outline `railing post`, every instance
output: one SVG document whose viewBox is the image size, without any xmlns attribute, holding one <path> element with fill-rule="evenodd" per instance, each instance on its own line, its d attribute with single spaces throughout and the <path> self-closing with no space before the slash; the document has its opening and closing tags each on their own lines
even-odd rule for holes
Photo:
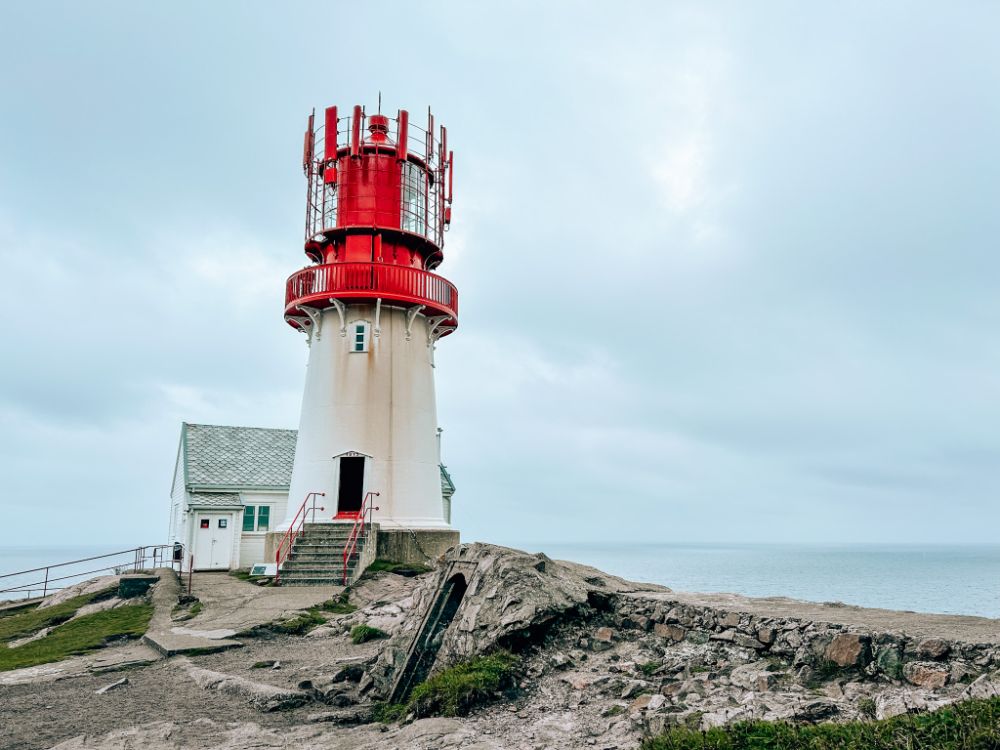
<svg viewBox="0 0 1000 750">
<path fill-rule="evenodd" d="M 45 567 L 45 580 L 43 586 L 43 599 L 47 594 L 47 587 L 49 576 L 49 567 Z"/>
</svg>

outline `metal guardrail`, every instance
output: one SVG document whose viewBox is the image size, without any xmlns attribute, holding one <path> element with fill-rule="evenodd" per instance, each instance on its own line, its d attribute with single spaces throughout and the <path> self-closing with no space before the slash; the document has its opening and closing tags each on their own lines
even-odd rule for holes
<svg viewBox="0 0 1000 750">
<path fill-rule="evenodd" d="M 456 321 L 458 313 L 458 291 L 454 285 L 442 277 L 422 269 L 386 263 L 362 262 L 345 262 L 310 266 L 296 272 L 287 280 L 285 298 L 286 314 L 301 304 L 325 306 L 330 297 L 341 299 L 370 299 L 379 298 L 423 305 Z"/>
<path fill-rule="evenodd" d="M 176 570 L 180 576 L 184 571 L 185 553 L 184 544 L 172 544 L 150 545 L 58 563 L 51 565 L 4 574 L 0 574 L 0 590 L 0 594 L 20 594 L 27 598 L 47 595 L 98 574 L 116 575 L 161 567 L 169 567 Z M 15 582 L 17 578 L 30 577 L 28 581 Z M 72 566 L 82 566 L 87 570 L 74 570 Z M 86 563 L 92 563 L 98 567 L 93 567 Z"/>
<path fill-rule="evenodd" d="M 274 579 L 275 584 L 280 584 L 281 567 L 292 551 L 296 538 L 303 533 L 304 526 L 308 515 L 311 511 L 314 524 L 316 509 L 323 511 L 323 507 L 316 508 L 316 497 L 326 497 L 324 492 L 310 492 L 306 496 L 302 504 L 293 519 L 289 528 L 279 543 L 275 553 L 276 572 Z M 311 502 L 311 507 L 306 506 Z"/>
<path fill-rule="evenodd" d="M 368 492 L 364 499 L 361 507 L 343 551 L 343 586 L 349 585 L 348 568 L 350 560 L 356 552 L 359 538 L 363 534 L 366 547 L 371 544 L 372 512 L 380 509 L 373 505 L 372 498 L 380 496 L 380 492 Z"/>
</svg>

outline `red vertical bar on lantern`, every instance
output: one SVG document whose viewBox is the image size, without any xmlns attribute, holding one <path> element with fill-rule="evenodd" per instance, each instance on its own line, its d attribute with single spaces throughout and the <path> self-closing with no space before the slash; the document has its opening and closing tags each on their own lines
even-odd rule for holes
<svg viewBox="0 0 1000 750">
<path fill-rule="evenodd" d="M 399 113 L 397 135 L 397 160 L 406 162 L 408 156 L 408 112 L 402 109 Z"/>
<path fill-rule="evenodd" d="M 338 144 L 338 111 L 336 106 L 326 108 L 325 113 L 324 154 L 324 159 L 328 161 L 336 159 Z"/>
<path fill-rule="evenodd" d="M 451 205 L 453 194 L 453 175 L 454 171 L 453 158 L 453 151 L 448 153 L 448 193 L 447 202 Z"/>
<path fill-rule="evenodd" d="M 443 167 L 448 154 L 447 145 L 447 131 L 445 126 L 441 125 L 440 130 L 440 153 L 439 160 L 442 167 Z"/>
<path fill-rule="evenodd" d="M 433 153 L 433 139 L 434 119 L 429 107 L 428 109 L 428 121 L 425 146 L 425 161 L 427 170 L 431 169 Z"/>
<path fill-rule="evenodd" d="M 307 123 L 307 128 L 304 135 L 303 154 L 303 169 L 307 174 L 311 174 L 311 164 L 313 157 L 314 120 L 314 114 L 310 114 Z"/>
<path fill-rule="evenodd" d="M 352 128 L 350 153 L 352 157 L 358 157 L 360 154 L 360 143 L 361 123 L 362 111 L 360 105 L 355 105 L 353 111 Z"/>
</svg>

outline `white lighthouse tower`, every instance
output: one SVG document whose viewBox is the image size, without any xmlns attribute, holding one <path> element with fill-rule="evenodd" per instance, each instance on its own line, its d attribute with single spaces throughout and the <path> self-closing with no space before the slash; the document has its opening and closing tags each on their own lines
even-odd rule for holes
<svg viewBox="0 0 1000 750">
<path fill-rule="evenodd" d="M 304 144 L 303 165 L 308 185 L 304 252 L 313 263 L 292 275 L 286 283 L 285 321 L 306 334 L 309 355 L 287 516 L 280 530 L 290 529 L 311 493 L 321 493 L 310 523 L 354 523 L 360 514 L 379 526 L 379 547 L 410 540 L 426 558 L 458 542 L 443 501 L 434 382 L 434 348 L 439 339 L 457 330 L 458 294 L 454 285 L 432 271 L 443 261 L 443 238 L 451 218 L 453 153 L 448 151 L 446 128 L 436 128 L 429 110 L 425 127 L 415 125 L 404 110 L 395 117 L 367 113 L 358 105 L 348 117 L 339 117 L 336 107 L 327 108 L 322 126 L 310 116 Z M 385 554 L 398 558 L 414 556 L 398 549 Z"/>
</svg>

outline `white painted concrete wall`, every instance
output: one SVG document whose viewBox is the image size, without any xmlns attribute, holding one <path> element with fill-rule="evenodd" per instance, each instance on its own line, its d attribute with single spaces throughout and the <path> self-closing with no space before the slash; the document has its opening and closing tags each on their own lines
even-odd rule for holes
<svg viewBox="0 0 1000 750">
<path fill-rule="evenodd" d="M 288 502 L 288 495 L 283 493 L 253 493 L 248 492 L 240 494 L 244 506 L 251 505 L 256 507 L 267 505 L 271 507 L 270 516 L 270 531 L 275 530 L 285 518 Z M 266 531 L 241 532 L 239 547 L 239 558 L 234 568 L 246 568 L 254 564 L 264 562 L 273 562 L 273 560 L 265 560 L 264 554 Z M 242 530 L 242 516 L 238 521 L 238 529 Z"/>
<path fill-rule="evenodd" d="M 379 337 L 374 335 L 374 305 L 352 305 L 347 308 L 347 336 L 340 336 L 340 319 L 335 309 L 324 311 L 321 330 L 311 343 L 287 514 L 282 528 L 287 528 L 307 492 L 326 492 L 326 521 L 336 511 L 337 483 L 334 457 L 352 451 L 370 456 L 365 491 L 380 491 L 374 520 L 386 528 L 450 528 L 444 517 L 436 439 L 437 418 L 428 319 L 417 314 L 407 338 L 405 310 L 382 306 Z M 372 323 L 368 353 L 351 353 L 352 322 L 362 320 Z"/>
</svg>

